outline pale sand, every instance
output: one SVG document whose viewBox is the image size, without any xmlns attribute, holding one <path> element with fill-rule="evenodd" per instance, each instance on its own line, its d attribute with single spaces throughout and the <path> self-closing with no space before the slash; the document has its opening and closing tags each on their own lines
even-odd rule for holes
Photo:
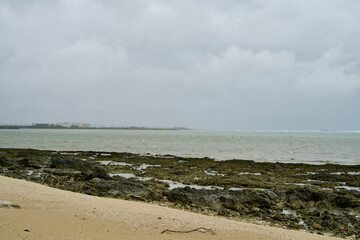
<svg viewBox="0 0 360 240">
<path fill-rule="evenodd" d="M 202 215 L 193 213 L 145 203 L 97 197 L 60 190 L 27 181 L 0 176 L 0 200 L 5 200 L 21 204 L 22 209 L 0 208 L 0 239 L 102 239 L 106 240 L 117 239 L 202 239 L 206 240 L 219 239 L 310 239 L 337 239 L 331 237 L 252 224 L 230 220 L 223 218 Z M 205 227 L 213 230 L 216 234 L 194 232 L 190 233 L 167 233 L 161 234 L 162 230 L 168 229 L 177 230 L 190 230 L 198 227 Z"/>
</svg>

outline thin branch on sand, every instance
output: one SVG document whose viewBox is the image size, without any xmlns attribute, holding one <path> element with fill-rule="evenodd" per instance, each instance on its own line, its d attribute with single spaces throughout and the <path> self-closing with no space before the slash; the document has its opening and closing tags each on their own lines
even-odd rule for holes
<svg viewBox="0 0 360 240">
<path fill-rule="evenodd" d="M 189 233 L 194 232 L 198 231 L 196 232 L 207 233 L 212 233 L 210 234 L 215 235 L 215 233 L 212 229 L 208 229 L 203 227 L 199 227 L 201 228 L 198 228 L 186 231 L 173 230 L 167 229 L 162 231 L 161 234 L 168 232 L 173 233 Z"/>
</svg>

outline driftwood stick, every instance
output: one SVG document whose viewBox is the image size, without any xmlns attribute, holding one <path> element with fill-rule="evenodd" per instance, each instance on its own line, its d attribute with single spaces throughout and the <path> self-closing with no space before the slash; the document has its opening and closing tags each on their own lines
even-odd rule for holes
<svg viewBox="0 0 360 240">
<path fill-rule="evenodd" d="M 167 229 L 162 231 L 161 234 L 168 232 L 173 233 L 189 233 L 197 231 L 203 233 L 212 233 L 210 234 L 215 235 L 215 233 L 212 229 L 208 229 L 203 227 L 200 227 L 198 228 L 186 231 L 173 230 Z"/>
</svg>

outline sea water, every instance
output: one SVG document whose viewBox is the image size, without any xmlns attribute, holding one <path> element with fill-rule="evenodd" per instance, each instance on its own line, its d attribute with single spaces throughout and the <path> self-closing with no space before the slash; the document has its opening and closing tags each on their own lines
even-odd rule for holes
<svg viewBox="0 0 360 240">
<path fill-rule="evenodd" d="M 266 162 L 284 162 L 322 164 L 326 163 L 349 164 L 360 164 L 360 132 L 318 131 L 217 131 L 195 130 L 121 130 L 57 129 L 20 129 L 16 130 L 0 129 L 0 148 L 28 148 L 52 150 L 91 151 L 126 152 L 145 154 L 168 154 L 186 157 L 209 157 L 218 160 L 242 159 Z"/>
</svg>

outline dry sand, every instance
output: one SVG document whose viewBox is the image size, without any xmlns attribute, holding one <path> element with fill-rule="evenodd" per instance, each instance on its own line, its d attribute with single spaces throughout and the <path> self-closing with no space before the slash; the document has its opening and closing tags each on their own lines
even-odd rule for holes
<svg viewBox="0 0 360 240">
<path fill-rule="evenodd" d="M 8 208 L 0 208 L 0 239 L 102 239 L 106 240 L 117 239 L 175 239 L 204 239 L 208 240 L 217 239 L 298 239 L 337 239 L 331 237 L 252 224 L 230 220 L 223 218 L 202 215 L 193 213 L 145 203 L 96 197 L 52 188 L 23 180 L 9 178 L 0 176 L 0 199 L 17 203 L 21 205 L 22 209 Z M 204 227 L 213 230 L 216 234 L 195 232 L 187 233 L 161 233 L 164 229 L 179 230 L 191 230 L 199 227 Z"/>
</svg>

